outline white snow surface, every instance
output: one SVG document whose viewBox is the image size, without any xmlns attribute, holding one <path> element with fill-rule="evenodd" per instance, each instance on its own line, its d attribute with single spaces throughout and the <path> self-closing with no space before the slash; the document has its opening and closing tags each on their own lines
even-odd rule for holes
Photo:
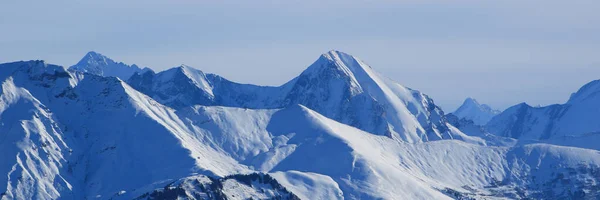
<svg viewBox="0 0 600 200">
<path fill-rule="evenodd" d="M 292 192 L 302 199 L 307 199 L 324 200 L 329 199 L 333 200 L 338 199 L 343 199 L 343 193 L 336 182 L 330 177 L 319 174 L 307 172 L 294 171 L 280 172 L 274 172 L 269 174 L 278 180 L 278 182 L 287 188 Z"/>
</svg>

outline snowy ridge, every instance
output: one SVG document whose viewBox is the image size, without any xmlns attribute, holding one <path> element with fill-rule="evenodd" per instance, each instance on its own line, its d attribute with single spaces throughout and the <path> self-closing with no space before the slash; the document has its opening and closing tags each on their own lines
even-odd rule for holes
<svg viewBox="0 0 600 200">
<path fill-rule="evenodd" d="M 386 135 L 395 139 L 414 143 L 435 140 L 453 138 L 445 121 L 443 111 L 427 96 L 417 91 L 402 86 L 380 75 L 363 62 L 357 58 L 339 51 L 331 51 L 324 54 L 296 78 L 279 87 L 258 86 L 246 84 L 237 84 L 213 74 L 205 74 L 199 70 L 186 67 L 173 68 L 156 74 L 149 72 L 134 75 L 127 81 L 131 86 L 164 104 L 176 108 L 181 108 L 194 105 L 216 105 L 257 109 L 269 109 L 286 107 L 297 104 L 301 104 L 338 121 L 378 135 Z"/>
<path fill-rule="evenodd" d="M 2 83 L 2 93 L 0 101 L 0 107 L 2 113 L 0 130 L 4 134 L 0 139 L 0 148 L 2 159 L 0 170 L 5 180 L 0 181 L 0 188 L 7 190 L 1 195 L 10 198 L 39 199 L 52 199 L 61 196 L 68 197 L 72 187 L 58 171 L 66 163 L 64 154 L 69 148 L 63 140 L 60 128 L 58 128 L 51 114 L 26 90 L 15 85 L 11 77 Z"/>
<path fill-rule="evenodd" d="M 67 89 L 77 84 L 77 79 L 63 68 L 55 65 L 49 65 L 42 61 L 30 61 L 9 63 L 0 65 L 0 76 L 2 80 L 2 92 L 0 96 L 0 129 L 3 134 L 0 137 L 0 145 L 2 160 L 0 167 L 0 172 L 5 179 L 0 182 L 0 188 L 5 189 L 0 196 L 4 199 L 54 199 L 60 197 L 73 198 L 73 185 L 69 182 L 70 176 L 62 173 L 63 169 L 68 163 L 68 153 L 72 147 L 68 144 L 69 138 L 64 137 L 62 128 L 53 112 L 42 103 L 55 95 L 59 95 Z"/>
<path fill-rule="evenodd" d="M 219 114 L 213 120 L 203 120 L 205 128 L 214 123 L 220 124 L 220 130 L 243 126 L 250 130 L 264 128 L 264 122 L 268 122 L 266 127 L 267 131 L 251 131 L 262 137 L 271 137 L 271 140 L 250 140 L 254 142 L 265 141 L 261 145 L 269 147 L 267 151 L 261 149 L 255 156 L 250 152 L 244 156 L 236 156 L 257 170 L 265 172 L 292 171 L 299 170 L 323 175 L 332 179 L 338 186 L 329 184 L 319 188 L 340 188 L 345 198 L 360 198 L 364 199 L 393 198 L 398 196 L 411 197 L 419 199 L 436 198 L 446 198 L 445 188 L 467 196 L 476 197 L 513 195 L 520 198 L 544 194 L 544 190 L 552 189 L 539 186 L 550 183 L 554 180 L 537 179 L 538 182 L 532 183 L 529 176 L 513 176 L 530 173 L 528 166 L 541 166 L 534 158 L 521 158 L 531 153 L 518 153 L 519 156 L 512 156 L 523 149 L 542 149 L 534 151 L 549 151 L 535 156 L 546 156 L 565 151 L 574 151 L 581 155 L 575 156 L 570 154 L 553 156 L 546 167 L 538 167 L 541 177 L 549 177 L 556 170 L 555 166 L 564 166 L 566 171 L 580 168 L 579 163 L 591 163 L 583 168 L 594 171 L 598 166 L 598 152 L 589 150 L 539 145 L 519 147 L 489 147 L 466 143 L 454 140 L 432 142 L 420 144 L 399 143 L 390 138 L 367 133 L 327 118 L 303 106 L 297 105 L 273 112 L 268 110 L 258 112 L 244 109 L 219 107 L 217 111 L 231 114 Z M 573 191 L 597 186 L 579 182 L 581 186 L 574 186 Z M 242 144 L 235 138 L 224 137 L 234 141 L 221 143 L 226 147 L 233 143 Z M 527 194 L 517 194 L 519 188 L 534 188 Z M 214 128 L 204 134 L 213 134 L 212 138 L 222 133 Z M 239 112 L 257 116 L 240 118 Z M 555 191 L 566 192 L 559 184 Z M 202 107 L 205 111 L 214 112 L 207 109 L 217 107 Z M 226 152 L 235 148 L 222 148 Z M 282 184 L 290 181 L 283 179 Z M 405 183 L 406 187 L 397 187 Z M 321 192 L 329 195 L 333 192 Z M 574 160 L 563 160 L 567 157 Z M 465 185 L 472 189 L 464 189 Z"/>
<path fill-rule="evenodd" d="M 295 194 L 301 199 L 343 199 L 343 192 L 339 188 L 338 184 L 330 177 L 314 173 L 301 172 L 297 171 L 290 171 L 286 172 L 275 172 L 270 174 L 271 176 L 276 178 L 278 182 L 284 186 L 289 190 Z"/>
<path fill-rule="evenodd" d="M 183 65 L 178 67 L 167 70 L 158 74 L 150 71 L 146 72 L 141 75 L 137 73 L 131 77 L 129 83 L 137 89 L 143 92 L 164 104 L 176 108 L 180 108 L 195 104 L 212 105 L 215 99 L 211 86 L 204 73 L 199 70 L 197 70 Z"/>
<path fill-rule="evenodd" d="M 590 99 L 593 98 L 598 98 L 598 94 L 600 94 L 600 80 L 594 80 L 581 87 L 576 93 L 573 93 L 567 103 L 568 104 L 575 104 L 579 102 L 592 100 Z"/>
<path fill-rule="evenodd" d="M 529 185 L 529 177 L 514 177 L 515 174 L 527 173 L 527 169 L 521 166 L 539 166 L 545 163 L 512 156 L 514 152 L 520 152 L 522 148 L 543 151 L 539 156 L 545 156 L 566 151 L 582 153 L 579 155 L 558 155 L 547 161 L 549 166 L 540 168 L 541 177 L 549 177 L 554 170 L 553 163 L 558 162 L 566 168 L 578 168 L 581 162 L 589 163 L 586 168 L 598 169 L 598 152 L 590 150 L 556 147 L 549 145 L 537 145 L 512 148 L 502 147 L 488 147 L 464 143 L 456 140 L 448 140 L 417 144 L 398 143 L 391 139 L 370 134 L 328 119 L 313 111 L 301 106 L 297 106 L 283 110 L 275 114 L 268 129 L 276 135 L 289 135 L 295 133 L 286 143 L 296 145 L 295 151 L 272 170 L 288 170 L 301 168 L 305 170 L 331 176 L 339 184 L 346 198 L 393 198 L 399 196 L 410 198 L 445 198 L 439 189 L 448 188 L 473 195 L 498 195 L 496 191 L 481 189 L 493 185 L 498 181 L 503 181 L 503 186 L 520 188 L 525 187 L 535 187 Z M 477 192 L 465 190 L 463 186 L 476 188 Z M 571 161 L 561 160 L 561 156 L 570 157 Z M 535 184 L 547 183 L 553 180 L 542 180 Z M 582 186 L 578 189 L 585 187 L 597 187 L 596 184 Z M 520 163 L 518 169 L 513 166 L 515 161 Z M 314 161 L 309 164 L 303 164 L 305 160 Z M 293 120 L 280 119 L 293 116 Z M 592 171 L 588 176 L 595 176 Z M 332 167 L 330 163 L 337 163 Z M 537 190 L 530 192 L 537 194 Z M 526 155 L 530 155 L 528 150 Z"/>
<path fill-rule="evenodd" d="M 35 170 L 44 170 L 40 176 L 21 175 L 34 180 L 28 182 L 3 180 L 2 183 L 8 183 L 7 191 L 8 198 L 25 199 L 35 198 L 46 199 L 62 196 L 66 198 L 91 198 L 98 195 L 106 197 L 162 180 L 186 176 L 193 171 L 210 171 L 214 174 L 226 174 L 247 171 L 243 166 L 236 165 L 234 160 L 198 143 L 199 141 L 192 139 L 184 124 L 176 116 L 173 110 L 159 104 L 129 87 L 118 79 L 94 76 L 80 77 L 75 87 L 63 83 L 73 83 L 76 76 L 59 67 L 42 64 L 35 62 L 10 63 L 3 65 L 2 69 L 16 69 L 4 74 L 12 74 L 4 85 L 5 90 L 2 96 L 14 99 L 14 94 L 27 94 L 30 90 L 35 96 L 45 97 L 38 100 L 29 96 L 22 97 L 33 102 L 39 113 L 31 117 L 31 125 L 26 126 L 23 133 L 15 132 L 16 136 L 22 135 L 28 138 L 15 140 L 31 141 L 28 146 L 16 145 L 22 151 L 7 151 L 2 160 L 21 155 L 26 157 L 17 160 L 15 166 L 23 162 L 39 164 L 25 166 L 23 170 L 4 170 L 3 173 L 16 174 L 21 173 L 30 174 Z M 8 114 L 12 117 L 2 117 L 3 124 L 20 124 L 11 120 L 22 119 L 9 110 L 19 109 L 18 113 L 31 113 L 18 104 L 9 104 L 3 114 Z M 47 152 L 43 155 L 54 155 L 52 160 L 29 161 L 36 153 L 28 149 Z M 38 189 L 44 184 L 59 187 L 53 190 Z M 10 148 L 15 144 L 3 139 L 3 148 Z M 37 133 L 41 139 L 28 139 L 30 133 Z M 166 163 L 158 158 L 171 158 L 173 162 Z M 53 150 L 49 153 L 38 145 Z M 143 140 L 139 140 L 140 134 L 143 134 Z M 56 175 L 49 176 L 50 171 Z M 130 177 L 126 181 L 122 177 Z M 71 187 L 77 189 L 70 192 Z M 20 87 L 24 89 L 14 89 Z"/>
<path fill-rule="evenodd" d="M 350 55 L 337 51 L 330 51 L 322 56 L 296 79 L 296 83 L 286 98 L 287 104 L 302 104 L 329 117 L 372 133 L 389 136 L 396 139 L 411 142 L 418 142 L 442 139 L 450 139 L 451 137 L 447 132 L 441 109 L 437 108 L 431 99 L 417 91 L 406 88 L 388 79 L 382 77 L 359 59 Z"/>
<path fill-rule="evenodd" d="M 468 120 L 445 114 L 428 96 L 400 85 L 379 75 L 358 58 L 332 50 L 323 55 L 298 77 L 279 87 L 270 87 L 233 83 L 221 77 L 183 66 L 157 73 L 150 71 L 135 74 L 126 83 L 122 79 L 66 70 L 62 67 L 35 61 L 0 64 L 0 161 L 0 195 L 2 199 L 174 199 L 178 198 L 215 199 L 298 199 L 449 199 L 472 198 L 479 199 L 502 198 L 567 199 L 598 198 L 600 189 L 600 153 L 592 142 L 582 145 L 561 143 L 559 138 L 576 138 L 575 142 L 596 138 L 594 115 L 595 95 L 587 89 L 572 103 L 533 109 L 525 104 L 513 107 L 492 119 L 486 128 L 492 127 L 506 131 L 496 135 Z M 547 144 L 538 142 L 539 130 L 552 127 Z M 497 136 L 512 135 L 524 130 L 521 141 Z M 548 117 L 555 123 L 551 126 L 540 122 Z M 567 131 L 580 134 L 559 134 Z"/>
<path fill-rule="evenodd" d="M 477 125 L 484 125 L 488 123 L 493 117 L 500 113 L 500 111 L 492 109 L 489 105 L 481 104 L 476 100 L 472 98 L 467 98 L 463 103 L 457 110 L 451 113 L 458 117 L 473 121 Z"/>
</svg>

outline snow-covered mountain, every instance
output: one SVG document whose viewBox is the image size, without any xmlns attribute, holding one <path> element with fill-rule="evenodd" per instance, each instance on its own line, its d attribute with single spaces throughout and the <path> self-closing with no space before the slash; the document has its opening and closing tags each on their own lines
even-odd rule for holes
<svg viewBox="0 0 600 200">
<path fill-rule="evenodd" d="M 461 119 L 465 119 L 473 121 L 477 125 L 484 125 L 495 116 L 500 113 L 500 111 L 492 109 L 489 105 L 485 104 L 481 104 L 475 99 L 468 97 L 463 103 L 456 111 L 451 113 Z"/>
<path fill-rule="evenodd" d="M 600 85 L 600 81 L 596 80 L 585 85 L 575 93 L 571 95 L 571 98 L 564 104 L 558 104 L 542 107 L 533 107 L 525 103 L 518 104 L 509 108 L 494 118 L 486 125 L 486 129 L 490 132 L 500 136 L 516 138 L 523 140 L 554 140 L 558 138 L 574 138 L 568 140 L 578 140 L 585 141 L 585 138 L 597 138 L 598 133 L 600 133 L 600 124 L 597 120 L 600 116 Z"/>
<path fill-rule="evenodd" d="M 31 61 L 0 64 L 0 199 L 11 199 L 299 199 L 479 199 L 502 198 L 566 199 L 597 198 L 600 194 L 600 152 L 595 150 L 536 143 L 495 142 L 481 135 L 468 136 L 450 124 L 465 125 L 449 114 L 448 119 L 431 99 L 416 90 L 408 89 L 378 75 L 360 61 L 346 54 L 333 51 L 325 54 L 298 77 L 279 87 L 268 87 L 240 84 L 184 66 L 157 73 L 149 72 L 139 73 L 126 82 L 121 79 L 73 71 L 41 61 Z M 374 116 L 379 114 L 391 134 L 381 134 L 368 116 Z M 440 140 L 444 134 L 461 140 Z M 432 136 L 443 135 L 433 141 Z"/>
<path fill-rule="evenodd" d="M 260 86 L 235 83 L 213 74 L 206 74 L 199 70 L 186 66 L 181 66 L 157 73 L 150 72 L 134 74 L 128 82 L 131 86 L 164 104 L 176 108 L 180 108 L 193 105 L 214 105 L 260 109 L 282 108 L 297 104 L 302 104 L 328 117 L 338 121 L 378 135 L 385 135 L 395 139 L 413 143 L 427 141 L 456 138 L 460 139 L 462 135 L 451 132 L 446 122 L 443 111 L 426 95 L 416 90 L 410 89 L 382 76 L 362 61 L 355 57 L 338 51 L 331 51 L 322 55 L 311 65 L 297 77 L 279 87 Z"/>
<path fill-rule="evenodd" d="M 71 70 L 77 71 L 103 76 L 109 77 L 110 76 L 119 78 L 123 80 L 127 80 L 132 75 L 135 73 L 140 73 L 153 70 L 146 68 L 141 68 L 134 64 L 132 65 L 128 65 L 121 62 L 117 62 L 101 54 L 97 53 L 93 51 L 90 51 L 76 64 L 68 68 Z"/>
<path fill-rule="evenodd" d="M 0 142 L 7 151 L 2 151 L 2 172 L 8 179 L 2 180 L 0 187 L 7 188 L 2 198 L 29 199 L 55 199 L 59 197 L 70 199 L 105 198 L 162 180 L 186 176 L 190 173 L 201 169 L 196 162 L 202 158 L 205 167 L 218 166 L 229 173 L 243 170 L 243 168 L 231 169 L 233 160 L 208 150 L 202 153 L 198 143 L 187 139 L 186 130 L 181 130 L 181 121 L 169 115 L 174 115 L 172 110 L 157 103 L 128 86 L 120 80 L 113 77 L 102 77 L 68 72 L 64 68 L 37 61 L 11 63 L 2 65 L 3 98 L 9 98 L 3 105 L 2 122 L 5 135 Z M 166 164 L 161 158 L 174 159 Z M 225 171 L 213 170 L 215 174 Z"/>
</svg>

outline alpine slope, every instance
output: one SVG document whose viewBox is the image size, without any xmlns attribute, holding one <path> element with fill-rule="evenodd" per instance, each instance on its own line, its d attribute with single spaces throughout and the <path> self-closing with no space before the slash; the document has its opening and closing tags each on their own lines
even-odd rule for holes
<svg viewBox="0 0 600 200">
<path fill-rule="evenodd" d="M 278 87 L 235 83 L 219 76 L 185 65 L 158 72 L 116 62 L 98 53 L 90 52 L 78 63 L 70 68 L 49 64 L 43 61 L 23 61 L 0 64 L 0 199 L 7 199 L 590 199 L 600 198 L 600 151 L 585 145 L 569 145 L 543 138 L 577 137 L 591 135 L 600 128 L 593 122 L 594 111 L 585 107 L 599 106 L 594 101 L 596 85 L 586 86 L 574 95 L 560 112 L 528 111 L 523 115 L 552 118 L 552 130 L 539 132 L 535 128 L 519 129 L 532 121 L 531 116 L 518 121 L 522 109 L 509 109 L 492 118 L 486 125 L 476 124 L 471 120 L 444 113 L 429 96 L 384 77 L 358 58 L 340 51 L 331 51 L 322 55 L 297 77 Z"/>
</svg>

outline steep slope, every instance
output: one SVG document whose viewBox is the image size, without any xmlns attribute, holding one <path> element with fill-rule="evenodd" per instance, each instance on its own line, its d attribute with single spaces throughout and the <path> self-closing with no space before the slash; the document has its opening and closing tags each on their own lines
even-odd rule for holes
<svg viewBox="0 0 600 200">
<path fill-rule="evenodd" d="M 129 79 L 129 84 L 133 86 L 133 87 L 160 102 L 175 108 L 181 108 L 186 106 L 199 104 L 202 105 L 211 105 L 215 104 L 215 96 L 213 93 L 213 88 L 207 79 L 205 74 L 199 70 L 183 65 L 178 67 L 167 70 L 157 74 L 151 71 L 146 72 L 141 74 L 137 73 Z"/>
<path fill-rule="evenodd" d="M 69 147 L 63 140 L 62 132 L 56 123 L 52 114 L 36 99 L 25 89 L 15 86 L 12 77 L 5 80 L 2 84 L 2 94 L 0 94 L 0 142 L 0 172 L 3 176 L 0 180 L 1 199 L 55 199 L 61 196 L 69 198 L 72 191 L 71 183 L 61 173 L 61 169 L 67 162 L 64 154 L 69 151 Z"/>
<path fill-rule="evenodd" d="M 0 77 L 5 79 L 2 86 L 0 119 L 4 135 L 0 139 L 2 153 L 0 169 L 6 179 L 0 179 L 3 199 L 54 199 L 58 198 L 77 199 L 91 198 L 108 199 L 131 199 L 178 179 L 191 179 L 198 173 L 214 176 L 224 176 L 232 174 L 251 172 L 248 168 L 235 160 L 231 149 L 221 150 L 222 144 L 211 146 L 198 129 L 189 121 L 184 121 L 171 109 L 138 92 L 116 78 L 72 73 L 59 66 L 48 65 L 40 61 L 0 64 Z M 222 181 L 223 192 L 228 199 L 248 197 L 277 197 L 296 198 L 275 181 L 267 188 L 263 182 L 246 184 L 242 178 L 235 181 Z M 258 153 L 254 146 L 243 143 L 237 146 L 250 152 L 240 151 L 235 158 L 241 159 L 246 154 L 254 155 Z M 242 130 L 221 129 L 217 131 L 232 134 L 226 139 L 244 139 L 236 136 L 234 131 L 250 131 L 244 126 Z M 261 137 L 257 141 L 271 142 L 269 137 Z M 257 111 L 267 116 L 271 111 Z M 269 188 L 278 193 L 264 193 Z M 242 114 L 233 113 L 227 117 L 235 117 Z M 213 118 L 219 116 L 210 114 L 204 116 Z M 266 123 L 261 130 L 265 133 Z M 40 96 L 41 101 L 33 96 Z"/>
<path fill-rule="evenodd" d="M 285 105 L 302 104 L 328 117 L 369 132 L 409 142 L 417 142 L 453 138 L 448 131 L 442 111 L 434 104 L 432 99 L 417 91 L 406 88 L 380 75 L 359 59 L 350 55 L 337 51 L 331 51 L 323 55 L 296 79 L 292 88 L 285 98 Z"/>
<path fill-rule="evenodd" d="M 600 189 L 600 152 L 592 150 L 543 144 L 519 144 L 509 147 L 484 146 L 447 123 L 448 133 L 463 140 L 444 140 L 420 143 L 401 142 L 394 136 L 369 133 L 326 116 L 304 105 L 292 104 L 293 100 L 312 101 L 285 92 L 280 102 L 285 108 L 269 109 L 255 109 L 198 105 L 173 109 L 136 90 L 119 79 L 67 71 L 61 67 L 38 61 L 0 64 L 1 93 L 0 98 L 0 162 L 0 193 L 3 199 L 120 199 L 174 197 L 224 197 L 230 199 L 306 198 L 316 196 L 327 199 L 392 199 L 400 197 L 410 199 L 484 198 L 496 197 L 519 198 L 596 198 Z M 380 79 L 393 96 L 366 89 L 365 78 L 360 78 L 360 68 L 350 70 L 348 58 L 329 58 L 325 55 L 317 67 L 308 69 L 304 76 L 311 77 L 313 70 L 331 70 L 354 74 L 358 86 L 345 78 L 307 79 L 313 81 L 332 81 L 323 85 L 347 84 L 351 89 L 348 94 L 366 95 L 407 107 L 397 111 L 408 112 L 415 118 L 412 124 L 422 128 L 422 124 L 434 118 L 435 105 L 424 95 Z M 184 77 L 192 77 L 185 83 L 212 91 L 213 101 L 218 102 L 216 86 L 209 75 L 201 76 L 191 75 L 191 70 L 183 69 Z M 303 77 L 298 77 L 282 87 L 290 91 L 299 90 Z M 323 93 L 313 95 L 316 102 L 324 102 L 324 108 L 335 105 L 317 97 Z M 248 86 L 244 87 L 273 91 L 281 88 Z M 343 67 L 331 65 L 329 61 L 346 62 Z M 595 99 L 585 94 L 578 103 Z M 235 87 L 235 82 L 222 83 Z"/>
<path fill-rule="evenodd" d="M 505 197 L 519 198 L 534 197 L 539 198 L 552 196 L 575 197 L 575 191 L 590 195 L 596 195 L 593 189 L 599 186 L 594 182 L 600 160 L 598 151 L 561 147 L 544 144 L 534 144 L 510 147 L 496 147 L 476 145 L 454 140 L 435 141 L 419 144 L 399 143 L 391 138 L 371 134 L 327 118 L 301 105 L 295 105 L 284 109 L 270 110 L 256 110 L 237 108 L 197 106 L 186 111 L 178 113 L 182 119 L 189 119 L 195 127 L 197 138 L 203 138 L 217 149 L 256 170 L 273 173 L 275 178 L 283 185 L 300 197 L 310 194 L 329 196 L 325 199 L 337 198 L 336 187 L 346 199 L 387 199 L 400 196 L 417 199 L 472 197 L 476 198 Z M 553 172 L 558 172 L 571 177 L 569 184 L 560 181 L 559 175 Z M 310 172 L 312 174 L 298 174 L 294 171 Z M 315 188 L 316 179 L 321 186 Z M 527 174 L 536 174 L 534 178 Z"/>
<path fill-rule="evenodd" d="M 138 73 L 134 74 L 128 81 L 129 85 L 155 99 L 163 104 L 177 109 L 195 105 L 215 105 L 250 108 L 274 108 L 281 107 L 280 96 L 285 92 L 285 87 L 278 87 L 258 86 L 247 84 L 240 84 L 229 81 L 217 75 L 211 74 L 206 74 L 200 70 L 187 66 L 183 65 L 178 67 L 173 68 L 157 73 L 152 72 Z"/>
<path fill-rule="evenodd" d="M 274 114 L 268 128 L 274 135 L 283 135 L 289 138 L 286 145 L 295 145 L 294 151 L 279 162 L 271 171 L 296 169 L 330 176 L 339 184 L 346 198 L 376 199 L 381 198 L 386 199 L 400 196 L 413 199 L 447 198 L 447 191 L 458 191 L 472 197 L 516 195 L 521 198 L 563 196 L 567 198 L 576 196 L 575 191 L 589 195 L 597 195 L 597 177 L 600 161 L 600 155 L 597 151 L 540 144 L 512 147 L 489 147 L 470 144 L 454 140 L 447 140 L 418 144 L 398 143 L 386 137 L 376 136 L 336 122 L 302 106 L 298 106 L 282 110 Z M 560 172 L 564 175 L 570 173 L 570 183 L 560 182 L 560 175 L 554 172 Z M 521 189 L 528 190 L 526 194 L 518 193 Z"/>
<path fill-rule="evenodd" d="M 301 199 L 343 199 L 343 193 L 340 189 L 339 186 L 331 177 L 319 174 L 307 172 L 293 171 L 286 172 L 278 172 L 270 173 L 270 175 L 276 179 L 282 185 L 295 194 Z"/>
<path fill-rule="evenodd" d="M 461 119 L 465 119 L 473 121 L 477 125 L 484 125 L 488 122 L 495 116 L 500 113 L 500 111 L 492 109 L 489 105 L 481 104 L 476 100 L 472 98 L 467 98 L 463 103 L 456 111 L 452 112 L 453 114 Z"/>
<path fill-rule="evenodd" d="M 150 98 L 132 89 L 118 79 L 92 76 L 83 79 L 75 90 L 76 94 L 81 97 L 77 100 L 87 102 L 71 112 L 78 113 L 80 117 L 75 119 L 64 116 L 61 121 L 69 121 L 67 128 L 82 135 L 78 143 L 85 145 L 83 157 L 86 161 L 79 161 L 84 169 L 77 177 L 85 177 L 86 194 L 90 196 L 116 194 L 122 191 L 130 192 L 154 183 L 159 183 L 166 180 L 188 176 L 193 173 L 201 173 L 219 175 L 225 175 L 238 172 L 247 172 L 248 170 L 229 157 L 220 153 L 201 143 L 188 133 L 191 132 L 170 108 L 161 105 Z"/>
<path fill-rule="evenodd" d="M 106 198 L 173 179 L 188 176 L 194 173 L 202 173 L 221 176 L 241 172 L 250 172 L 247 168 L 239 164 L 235 160 L 212 149 L 193 137 L 185 124 L 177 116 L 172 109 L 161 105 L 150 98 L 134 90 L 118 79 L 111 77 L 106 78 L 92 75 L 84 76 L 68 72 L 64 68 L 37 61 L 0 64 L 0 75 L 4 80 L 3 85 L 1 119 L 5 131 L 0 138 L 3 162 L 0 166 L 1 173 L 6 175 L 0 182 L 7 192 L 2 192 L 4 197 L 11 199 L 97 198 Z"/>
<path fill-rule="evenodd" d="M 522 103 L 517 105 L 510 107 L 494 118 L 486 125 L 486 129 L 497 135 L 519 139 L 548 139 L 552 134 L 552 127 L 553 121 L 559 117 L 564 109 L 564 107 L 560 105 L 554 105 L 546 107 L 532 107 L 524 103 Z"/>
<path fill-rule="evenodd" d="M 303 106 L 296 105 L 282 110 L 248 110 L 239 108 L 211 107 L 196 106 L 188 111 L 179 113 L 182 118 L 189 119 L 194 125 L 197 138 L 203 138 L 215 147 L 257 170 L 265 172 L 273 172 L 280 175 L 274 177 L 283 183 L 296 182 L 290 191 L 298 191 L 302 197 L 308 194 L 297 187 L 309 187 L 314 189 L 312 193 L 324 195 L 336 195 L 325 199 L 338 198 L 339 194 L 335 188 L 340 188 L 346 198 L 359 198 L 366 199 L 392 197 L 389 195 L 407 195 L 420 198 L 431 197 L 444 198 L 443 194 L 418 181 L 412 176 L 403 172 L 398 172 L 394 164 L 380 161 L 366 164 L 361 161 L 355 161 L 377 168 L 377 173 L 390 173 L 391 180 L 378 175 L 373 175 L 369 169 L 365 168 L 351 170 L 356 164 L 352 164 L 355 151 L 343 141 L 329 134 L 354 135 L 356 131 L 368 138 L 370 136 L 380 138 L 391 144 L 398 144 L 395 140 L 382 136 L 375 136 L 323 117 Z M 407 183 L 407 188 L 402 190 L 388 188 L 385 192 L 378 192 L 371 186 L 379 181 L 385 181 L 390 186 Z M 322 123 L 345 127 L 345 131 L 334 131 Z M 295 171 L 312 172 L 312 175 L 295 173 L 293 180 L 289 174 Z M 323 177 L 316 180 L 325 187 L 314 187 L 315 177 Z M 350 183 L 344 183 L 346 177 L 356 182 Z M 411 183 L 421 187 L 409 189 Z M 333 180 L 335 184 L 330 183 L 327 179 Z M 378 143 L 379 146 L 388 145 Z"/>
<path fill-rule="evenodd" d="M 96 75 L 110 77 L 108 76 L 117 77 L 122 80 L 126 80 L 130 77 L 135 73 L 141 73 L 147 71 L 152 71 L 148 68 L 141 68 L 134 64 L 132 65 L 128 65 L 121 62 L 117 62 L 101 54 L 97 53 L 93 51 L 90 51 L 76 64 L 68 68 L 71 70 L 83 72 L 92 74 Z"/>
<path fill-rule="evenodd" d="M 405 172 L 400 165 L 395 165 L 395 153 L 390 154 L 382 148 L 371 148 L 375 146 L 389 148 L 390 152 L 396 149 L 398 143 L 386 137 L 371 135 L 321 116 L 315 112 L 303 106 L 293 106 L 275 114 L 268 128 L 276 136 L 285 136 L 289 138 L 284 145 L 295 145 L 294 151 L 274 166 L 273 171 L 302 170 L 330 176 L 337 182 L 344 193 L 345 198 L 352 199 L 389 199 L 400 196 L 407 198 L 441 199 L 448 198 L 425 183 Z"/>
<path fill-rule="evenodd" d="M 184 66 L 175 68 L 155 74 L 151 72 L 134 74 L 128 82 L 132 87 L 152 97 L 161 103 L 177 109 L 194 105 L 215 105 L 259 109 L 269 109 L 286 107 L 297 104 L 302 104 L 328 117 L 338 121 L 378 135 L 385 135 L 400 141 L 405 141 L 413 143 L 459 137 L 452 132 L 448 126 L 442 110 L 434 104 L 433 100 L 424 94 L 402 86 L 380 75 L 359 59 L 350 55 L 337 51 L 331 51 L 323 55 L 296 78 L 279 87 L 258 86 L 234 83 L 216 75 L 206 74 L 198 70 Z"/>
<path fill-rule="evenodd" d="M 0 161 L 0 198 L 5 199 L 54 199 L 59 197 L 74 198 L 73 182 L 72 177 L 65 173 L 65 168 L 68 163 L 68 155 L 72 148 L 68 137 L 64 137 L 63 127 L 58 124 L 55 114 L 42 103 L 67 88 L 74 86 L 77 80 L 61 67 L 47 64 L 42 61 L 31 61 L 0 64 L 0 77 L 2 92 L 0 96 Z"/>
<path fill-rule="evenodd" d="M 588 83 L 583 86 L 576 92 L 571 95 L 569 100 L 568 100 L 567 104 L 574 104 L 582 102 L 585 102 L 599 98 L 600 90 L 600 80 L 595 80 Z"/>
<path fill-rule="evenodd" d="M 528 140 L 547 140 L 559 137 L 578 137 L 598 132 L 600 131 L 600 124 L 596 120 L 600 115 L 600 96 L 597 94 L 600 93 L 600 81 L 593 81 L 583 86 L 579 91 L 572 95 L 568 102 L 564 104 L 559 104 L 542 107 L 533 107 L 524 103 L 511 107 L 492 119 L 485 128 L 496 135 Z"/>
<path fill-rule="evenodd" d="M 208 145 L 223 152 L 236 159 L 244 162 L 260 153 L 268 151 L 273 146 L 274 140 L 266 129 L 272 114 L 277 110 L 255 110 L 239 108 L 210 106 L 196 106 L 178 110 L 176 113 L 180 118 L 188 122 L 190 129 L 197 140 L 201 140 L 204 145 Z"/>
</svg>

